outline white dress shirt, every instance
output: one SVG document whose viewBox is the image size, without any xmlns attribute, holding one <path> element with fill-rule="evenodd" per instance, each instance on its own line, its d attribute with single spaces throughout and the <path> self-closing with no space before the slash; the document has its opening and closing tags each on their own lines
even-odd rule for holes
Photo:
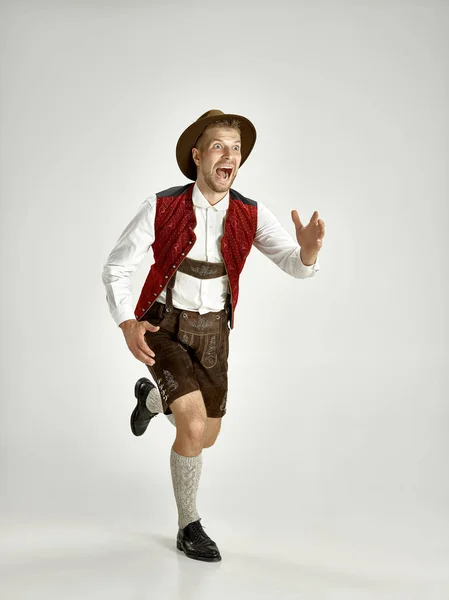
<svg viewBox="0 0 449 600">
<path fill-rule="evenodd" d="M 106 297 L 111 315 L 118 326 L 126 320 L 135 318 L 133 307 L 131 275 L 138 268 L 155 239 L 155 218 L 157 197 L 153 194 L 142 203 L 137 213 L 122 233 L 103 266 L 102 278 L 106 291 Z M 307 278 L 312 276 L 320 269 L 318 260 L 311 266 L 303 265 L 300 256 L 300 247 L 287 232 L 275 217 L 262 203 L 258 202 L 257 229 L 253 245 L 285 272 L 296 278 Z M 189 258 L 211 262 L 223 262 L 220 247 L 220 241 L 224 231 L 224 223 L 229 203 L 229 193 L 215 205 L 210 205 L 195 182 L 192 197 L 197 224 L 195 228 L 196 240 L 188 254 Z M 211 311 L 218 311 L 224 309 L 228 287 L 228 276 L 202 280 L 177 271 L 175 284 L 172 294 L 174 306 L 181 309 L 196 311 L 202 314 Z M 165 288 L 155 300 L 165 303 L 166 294 Z"/>
</svg>

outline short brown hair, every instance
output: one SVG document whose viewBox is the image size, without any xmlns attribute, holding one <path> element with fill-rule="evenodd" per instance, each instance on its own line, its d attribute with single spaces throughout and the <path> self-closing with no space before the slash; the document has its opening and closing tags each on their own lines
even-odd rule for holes
<svg viewBox="0 0 449 600">
<path fill-rule="evenodd" d="M 223 119 L 215 121 L 209 124 L 203 131 L 195 143 L 194 147 L 201 151 L 203 150 L 203 145 L 205 137 L 205 133 L 211 128 L 220 127 L 226 127 L 233 128 L 241 134 L 240 125 L 240 121 L 234 118 L 230 119 Z"/>
</svg>

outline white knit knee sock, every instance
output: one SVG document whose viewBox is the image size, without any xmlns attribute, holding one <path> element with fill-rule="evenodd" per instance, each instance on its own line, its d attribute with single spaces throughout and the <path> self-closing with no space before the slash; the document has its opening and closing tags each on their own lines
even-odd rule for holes
<svg viewBox="0 0 449 600">
<path fill-rule="evenodd" d="M 147 396 L 146 401 L 146 405 L 148 410 L 154 413 L 159 413 L 163 412 L 162 402 L 160 394 L 158 388 L 154 386 L 150 391 Z"/>
<path fill-rule="evenodd" d="M 151 390 L 147 396 L 146 401 L 146 405 L 149 411 L 156 413 L 163 413 L 162 400 L 159 391 L 157 387 L 156 387 Z M 174 414 L 166 415 L 168 419 L 172 424 L 172 425 L 176 426 Z"/>
<path fill-rule="evenodd" d="M 182 529 L 192 522 L 200 519 L 196 506 L 196 499 L 202 467 L 202 452 L 197 456 L 189 457 L 183 456 L 175 452 L 172 446 L 171 452 L 170 463 L 173 487 L 178 511 L 178 526 Z"/>
</svg>

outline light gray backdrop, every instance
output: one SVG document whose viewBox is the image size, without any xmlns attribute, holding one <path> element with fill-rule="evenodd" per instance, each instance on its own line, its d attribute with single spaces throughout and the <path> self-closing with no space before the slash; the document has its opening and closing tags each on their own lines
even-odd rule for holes
<svg viewBox="0 0 449 600">
<path fill-rule="evenodd" d="M 156 419 L 142 438 L 134 438 L 129 427 L 134 382 L 148 370 L 132 356 L 108 311 L 101 279 L 102 263 L 143 200 L 160 189 L 187 183 L 175 162 L 175 144 L 186 126 L 212 107 L 249 116 L 258 130 L 256 147 L 232 187 L 267 205 L 294 237 L 291 208 L 307 223 L 315 209 L 327 225 L 318 274 L 307 281 L 290 278 L 254 249 L 245 267 L 231 340 L 229 409 L 215 447 L 205 450 L 198 505 L 208 533 L 229 550 L 245 552 L 245 544 L 308 564 L 372 575 L 407 577 L 417 585 L 431 585 L 436 599 L 449 575 L 447 311 L 448 297 L 448 4 L 443 2 L 280 2 L 270 5 L 229 0 L 222 4 L 199 2 L 2 3 L 1 48 L 1 499 L 5 552 L 10 557 L 45 542 L 49 548 L 85 542 L 80 532 L 103 523 L 172 539 L 178 529 L 168 461 L 175 430 L 162 415 Z M 135 301 L 150 264 L 150 255 L 135 277 Z M 70 543 L 59 533 L 70 529 Z"/>
</svg>

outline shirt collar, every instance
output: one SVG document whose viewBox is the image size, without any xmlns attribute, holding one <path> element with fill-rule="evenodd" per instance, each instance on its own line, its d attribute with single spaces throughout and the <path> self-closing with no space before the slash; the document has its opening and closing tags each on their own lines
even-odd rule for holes
<svg viewBox="0 0 449 600">
<path fill-rule="evenodd" d="M 214 205 L 211 205 L 201 192 L 196 181 L 192 193 L 192 200 L 194 205 L 201 208 L 207 208 L 213 209 L 217 211 L 226 211 L 229 206 L 229 190 L 227 193 L 219 202 Z"/>
</svg>

